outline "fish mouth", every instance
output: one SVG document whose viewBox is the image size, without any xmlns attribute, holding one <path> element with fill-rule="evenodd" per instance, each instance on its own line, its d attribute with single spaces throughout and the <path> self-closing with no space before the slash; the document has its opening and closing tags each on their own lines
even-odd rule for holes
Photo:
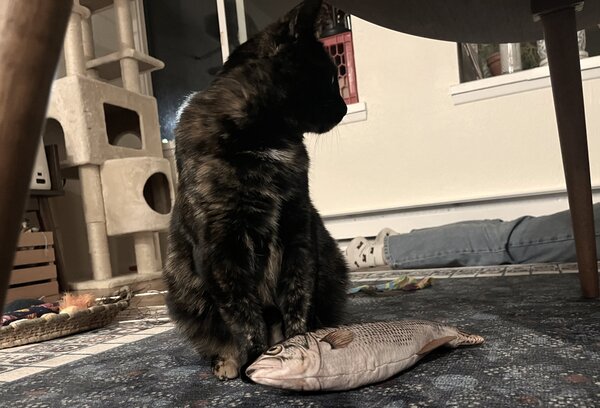
<svg viewBox="0 0 600 408">
<path fill-rule="evenodd" d="M 266 375 L 270 374 L 274 371 L 281 370 L 282 368 L 282 361 L 277 358 L 264 358 L 254 362 L 247 368 L 245 372 L 248 377 L 253 380 L 258 377 L 262 377 Z"/>
<path fill-rule="evenodd" d="M 261 362 L 253 364 L 247 368 L 246 373 L 247 377 L 255 383 L 258 384 L 271 387 L 296 391 L 317 391 L 321 389 L 319 381 L 315 378 L 308 378 L 302 375 L 296 375 L 285 372 L 282 361 L 278 361 L 278 364 L 273 361 L 269 361 L 267 365 Z"/>
<path fill-rule="evenodd" d="M 245 373 L 248 378 L 257 383 L 268 385 L 276 384 L 281 381 L 294 380 L 302 379 L 304 377 L 301 373 L 297 375 L 289 371 L 289 368 L 284 367 L 283 361 L 277 358 L 267 358 L 255 362 L 246 369 Z"/>
</svg>

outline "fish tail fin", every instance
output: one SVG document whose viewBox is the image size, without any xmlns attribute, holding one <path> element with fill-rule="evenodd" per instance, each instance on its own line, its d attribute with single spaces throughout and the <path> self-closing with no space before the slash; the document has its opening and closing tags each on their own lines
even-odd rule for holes
<svg viewBox="0 0 600 408">
<path fill-rule="evenodd" d="M 454 347 L 474 345 L 482 344 L 484 341 L 483 337 L 475 334 L 471 334 L 458 330 L 457 329 L 456 338 L 449 343 L 450 346 Z"/>
</svg>

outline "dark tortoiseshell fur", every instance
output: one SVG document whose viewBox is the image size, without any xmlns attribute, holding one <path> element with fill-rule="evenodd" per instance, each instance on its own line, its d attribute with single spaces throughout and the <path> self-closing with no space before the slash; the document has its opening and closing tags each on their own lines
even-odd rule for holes
<svg viewBox="0 0 600 408">
<path fill-rule="evenodd" d="M 314 34 L 321 1 L 309 0 L 235 50 L 209 88 L 192 96 L 182 110 L 176 131 L 177 160 L 179 185 L 171 223 L 169 253 L 164 275 L 169 291 L 167 301 L 170 312 L 177 326 L 199 353 L 214 359 L 214 374 L 223 379 L 236 377 L 241 367 L 275 342 L 299 333 L 339 323 L 344 308 L 348 269 L 336 243 L 326 230 L 309 197 L 308 175 L 309 159 L 302 139 L 305 132 L 323 133 L 336 126 L 347 110 L 339 93 L 336 68 Z"/>
</svg>

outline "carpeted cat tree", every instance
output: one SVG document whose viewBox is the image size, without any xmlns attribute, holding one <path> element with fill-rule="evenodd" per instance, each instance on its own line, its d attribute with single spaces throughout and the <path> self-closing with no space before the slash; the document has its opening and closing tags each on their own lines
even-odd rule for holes
<svg viewBox="0 0 600 408">
<path fill-rule="evenodd" d="M 130 0 L 75 0 L 64 43 L 66 76 L 54 82 L 47 118 L 58 121 L 64 134 L 65 154 L 61 161 L 61 169 L 76 169 L 80 180 L 93 280 L 73 283 L 71 288 L 78 290 L 101 289 L 160 278 L 162 264 L 158 233 L 167 229 L 174 193 L 171 165 L 163 156 L 156 100 L 140 92 L 140 73 L 163 68 L 163 62 L 135 50 Z M 91 21 L 91 13 L 114 4 L 119 47 L 117 51 L 99 58 L 95 58 Z M 108 241 L 108 236 L 119 236 L 133 234 L 137 273 L 113 278 Z M 122 87 L 116 86 L 102 80 L 122 78 Z"/>
</svg>

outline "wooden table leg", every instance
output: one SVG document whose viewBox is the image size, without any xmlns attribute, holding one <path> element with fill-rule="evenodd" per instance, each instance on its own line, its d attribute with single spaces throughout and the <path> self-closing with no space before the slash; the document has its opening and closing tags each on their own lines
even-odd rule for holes
<svg viewBox="0 0 600 408">
<path fill-rule="evenodd" d="M 541 17 L 543 25 L 558 129 L 575 242 L 581 288 L 584 298 L 597 298 L 599 294 L 599 287 L 593 211 L 585 116 L 577 38 L 574 2 L 564 1 L 566 6 L 546 12 L 546 10 L 532 10 Z"/>
<path fill-rule="evenodd" d="M 1 0 L 0 5 L 0 219 L 0 235 L 2 242 L 0 249 L 0 306 L 4 304 L 5 297 L 17 242 L 21 220 L 25 204 L 35 157 L 44 120 L 50 88 L 57 64 L 73 0 Z"/>
</svg>

